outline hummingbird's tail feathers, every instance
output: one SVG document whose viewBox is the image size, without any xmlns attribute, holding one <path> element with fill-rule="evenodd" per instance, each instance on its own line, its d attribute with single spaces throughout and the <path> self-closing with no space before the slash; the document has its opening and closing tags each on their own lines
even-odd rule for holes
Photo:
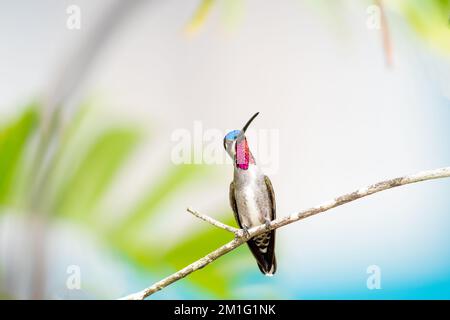
<svg viewBox="0 0 450 320">
<path fill-rule="evenodd" d="M 277 266 L 275 257 L 274 255 L 272 263 L 270 265 L 262 266 L 258 263 L 258 266 L 260 270 L 265 276 L 272 277 L 276 272 Z"/>
<path fill-rule="evenodd" d="M 268 232 L 261 235 L 252 239 L 247 242 L 249 247 L 257 262 L 257 264 L 261 272 L 265 275 L 272 276 L 276 271 L 276 262 L 274 250 L 275 242 L 275 230 Z"/>
<path fill-rule="evenodd" d="M 274 255 L 271 267 L 269 270 L 269 272 L 264 275 L 269 276 L 270 276 L 270 277 L 274 275 L 276 271 L 277 267 L 276 259 Z"/>
<path fill-rule="evenodd" d="M 272 277 L 275 274 L 276 270 L 276 265 L 274 264 L 269 271 L 270 272 L 265 273 L 264 275 L 268 277 Z"/>
</svg>

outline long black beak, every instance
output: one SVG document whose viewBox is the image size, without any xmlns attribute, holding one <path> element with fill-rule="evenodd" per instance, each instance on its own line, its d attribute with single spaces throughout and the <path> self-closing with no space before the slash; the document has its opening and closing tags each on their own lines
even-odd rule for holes
<svg viewBox="0 0 450 320">
<path fill-rule="evenodd" d="M 247 129 L 253 120 L 258 116 L 259 112 L 258 112 L 254 114 L 247 122 L 243 128 L 242 131 L 245 133 Z"/>
</svg>

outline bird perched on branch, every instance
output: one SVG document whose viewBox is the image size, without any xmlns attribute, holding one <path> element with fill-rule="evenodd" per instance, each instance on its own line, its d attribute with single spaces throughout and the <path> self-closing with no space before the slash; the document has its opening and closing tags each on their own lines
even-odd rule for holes
<svg viewBox="0 0 450 320">
<path fill-rule="evenodd" d="M 249 148 L 245 134 L 250 124 L 256 117 L 260 113 L 255 113 L 245 125 L 242 130 L 235 130 L 228 133 L 224 138 L 224 147 L 228 154 L 233 159 L 234 167 L 234 178 L 230 185 L 229 196 L 231 206 L 238 224 L 246 233 L 250 228 L 264 224 L 269 227 L 271 220 L 276 219 L 276 210 L 274 192 L 270 179 L 265 175 L 258 166 Z M 276 271 L 276 260 L 274 251 L 275 247 L 275 230 L 273 230 L 250 239 L 247 243 L 257 262 L 258 266 L 262 273 L 268 276 L 272 276 Z"/>
</svg>

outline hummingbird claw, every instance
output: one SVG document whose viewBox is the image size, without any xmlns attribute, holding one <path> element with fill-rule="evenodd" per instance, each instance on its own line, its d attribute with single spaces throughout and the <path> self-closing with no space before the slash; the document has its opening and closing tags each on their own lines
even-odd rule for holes
<svg viewBox="0 0 450 320">
<path fill-rule="evenodd" d="M 248 230 L 249 228 L 245 225 L 242 226 L 243 232 L 245 237 L 248 238 L 250 237 L 250 234 Z"/>
<path fill-rule="evenodd" d="M 270 231 L 270 227 L 271 221 L 270 220 L 266 218 L 265 221 L 265 226 L 268 231 Z"/>
</svg>

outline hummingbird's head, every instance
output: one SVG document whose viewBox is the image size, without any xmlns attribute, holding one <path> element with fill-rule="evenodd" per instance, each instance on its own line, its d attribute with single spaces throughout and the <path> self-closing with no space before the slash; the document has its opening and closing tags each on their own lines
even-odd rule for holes
<svg viewBox="0 0 450 320">
<path fill-rule="evenodd" d="M 250 118 L 245 125 L 242 130 L 234 130 L 228 133 L 224 138 L 224 147 L 227 152 L 231 158 L 235 161 L 236 166 L 240 169 L 247 170 L 249 165 L 249 163 L 253 161 L 247 142 L 245 135 L 245 133 L 251 122 L 255 119 L 259 112 L 258 112 Z"/>
</svg>

